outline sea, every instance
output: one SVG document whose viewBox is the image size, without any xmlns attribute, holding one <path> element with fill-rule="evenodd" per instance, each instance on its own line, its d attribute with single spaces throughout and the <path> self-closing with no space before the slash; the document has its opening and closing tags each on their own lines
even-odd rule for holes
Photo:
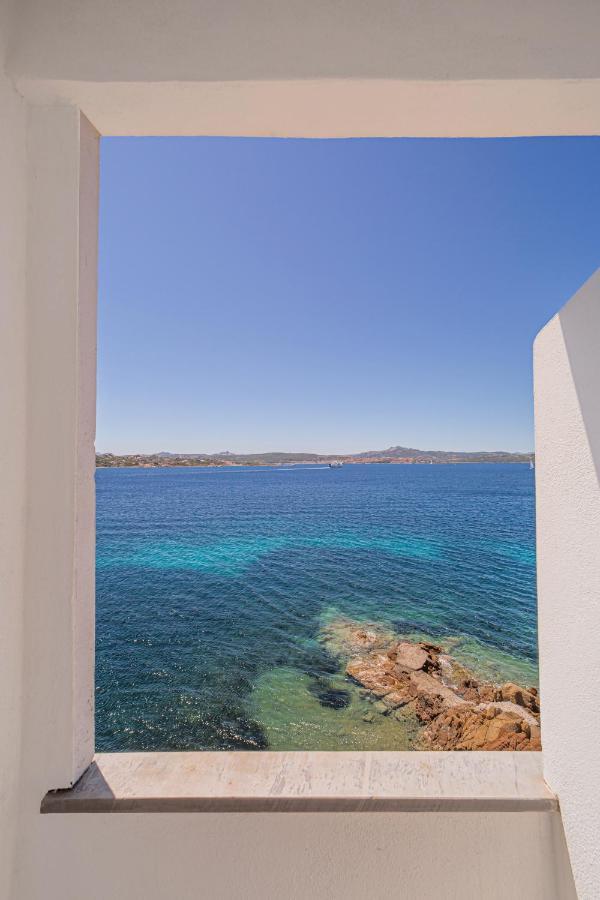
<svg viewBox="0 0 600 900">
<path fill-rule="evenodd" d="M 365 694 L 344 674 L 345 664 L 323 640 L 323 633 L 336 622 L 372 623 L 397 635 L 437 642 L 483 679 L 538 684 L 535 573 L 534 471 L 522 464 L 468 464 L 444 465 L 351 464 L 335 469 L 318 465 L 265 467 L 99 468 L 97 472 L 96 639 L 96 744 L 98 751 L 185 750 L 343 750 L 412 749 L 411 737 L 387 716 L 371 716 Z"/>
</svg>

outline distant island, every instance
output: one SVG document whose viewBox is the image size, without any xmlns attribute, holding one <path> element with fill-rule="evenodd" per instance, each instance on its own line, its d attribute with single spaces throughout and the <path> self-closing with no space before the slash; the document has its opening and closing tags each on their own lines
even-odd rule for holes
<svg viewBox="0 0 600 900">
<path fill-rule="evenodd" d="M 160 467 L 270 466 L 310 464 L 321 464 L 328 465 L 335 462 L 346 464 L 371 463 L 406 464 L 456 464 L 479 463 L 527 463 L 534 458 L 532 453 L 514 453 L 503 451 L 486 451 L 470 452 L 423 450 L 398 446 L 394 446 L 384 450 L 365 451 L 357 454 L 322 454 L 303 452 L 291 453 L 277 452 L 238 454 L 227 451 L 214 454 L 197 453 L 189 454 L 180 454 L 163 451 L 155 454 L 116 455 L 111 453 L 96 454 L 96 467 Z"/>
</svg>

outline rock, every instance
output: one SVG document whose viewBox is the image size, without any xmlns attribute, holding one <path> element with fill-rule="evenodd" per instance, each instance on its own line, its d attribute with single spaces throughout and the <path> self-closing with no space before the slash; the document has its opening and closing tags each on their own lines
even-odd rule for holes
<svg viewBox="0 0 600 900">
<path fill-rule="evenodd" d="M 374 650 L 388 648 L 394 642 L 395 636 L 391 631 L 377 624 L 361 622 L 343 618 L 338 618 L 328 623 L 321 631 L 319 639 L 329 653 L 337 657 L 347 658 L 368 653 Z"/>
<path fill-rule="evenodd" d="M 530 690 L 521 687 L 513 683 L 509 682 L 501 687 L 502 700 L 511 702 L 521 707 L 524 707 L 534 712 L 539 712 L 539 707 L 537 697 L 537 691 L 535 694 Z"/>
<path fill-rule="evenodd" d="M 369 657 L 352 660 L 348 665 L 346 669 L 347 674 L 366 688 L 376 697 L 382 697 L 394 690 L 398 685 L 398 681 L 391 672 L 391 663 L 384 654 L 377 654 Z"/>
<path fill-rule="evenodd" d="M 471 686 L 478 684 L 474 680 L 471 672 L 454 658 L 445 653 L 440 653 L 437 658 L 440 668 L 440 673 L 445 682 L 454 688 L 458 689 L 460 685 L 466 682 L 472 682 Z"/>
<path fill-rule="evenodd" d="M 481 709 L 466 703 L 463 707 L 451 709 L 442 713 L 431 722 L 422 734 L 422 745 L 428 749 L 479 750 L 540 750 L 541 746 L 538 733 L 518 714 L 491 705 Z"/>
<path fill-rule="evenodd" d="M 346 666 L 346 673 L 361 686 L 363 695 L 374 701 L 373 710 L 406 721 L 408 716 L 413 723 L 423 748 L 436 750 L 537 750 L 541 748 L 539 721 L 539 702 L 537 691 L 508 682 L 501 686 L 480 682 L 462 665 L 430 643 L 392 640 L 384 644 L 382 632 L 376 628 L 358 628 L 356 623 L 336 623 L 336 641 L 343 634 L 346 649 L 359 647 Z"/>
<path fill-rule="evenodd" d="M 438 696 L 446 707 L 458 706 L 465 703 L 466 701 L 440 680 L 429 674 L 424 672 L 415 672 L 410 675 L 410 680 L 418 696 Z"/>
<path fill-rule="evenodd" d="M 368 712 L 363 715 L 362 720 L 367 723 L 373 723 L 375 718 L 373 713 L 372 712 Z"/>
<path fill-rule="evenodd" d="M 350 695 L 349 691 L 332 688 L 320 688 L 313 691 L 319 702 L 322 706 L 334 709 L 339 709 L 346 708 L 350 703 Z"/>
<path fill-rule="evenodd" d="M 461 691 L 461 695 L 464 700 L 475 703 L 479 702 L 480 696 L 478 690 L 475 688 L 468 688 L 462 692 Z"/>
<path fill-rule="evenodd" d="M 410 691 L 405 691 L 393 690 L 382 698 L 382 702 L 390 709 L 396 709 L 412 701 L 413 698 L 409 692 Z"/>
<path fill-rule="evenodd" d="M 418 644 L 414 644 L 407 642 L 400 642 L 395 649 L 395 659 L 396 667 L 402 670 L 406 669 L 411 670 L 421 670 L 430 659 L 430 655 L 424 647 Z"/>
<path fill-rule="evenodd" d="M 479 685 L 477 681 L 471 678 L 467 677 L 461 680 L 457 687 L 457 691 L 463 699 L 472 702 L 477 702 L 480 700 Z"/>
<path fill-rule="evenodd" d="M 418 719 L 424 723 L 429 722 L 445 710 L 467 702 L 442 682 L 441 678 L 421 670 L 409 670 L 399 669 L 397 661 L 398 655 L 397 648 L 391 653 L 376 652 L 353 660 L 348 664 L 346 671 L 351 677 L 370 690 L 372 697 L 377 699 L 386 710 L 396 709 L 412 702 Z M 426 659 L 431 658 L 418 644 L 418 649 L 422 650 Z"/>
<path fill-rule="evenodd" d="M 479 685 L 478 692 L 480 700 L 488 703 L 502 700 L 501 690 L 492 684 Z"/>
<path fill-rule="evenodd" d="M 502 711 L 516 715 L 531 726 L 539 726 L 539 720 L 530 711 L 510 701 L 500 701 L 493 704 L 480 704 L 475 707 L 478 710 L 493 709 L 497 711 Z"/>
<path fill-rule="evenodd" d="M 439 695 L 431 695 L 423 693 L 417 696 L 414 702 L 415 713 L 418 719 L 421 723 L 427 723 L 432 721 L 443 712 L 448 709 Z"/>
</svg>

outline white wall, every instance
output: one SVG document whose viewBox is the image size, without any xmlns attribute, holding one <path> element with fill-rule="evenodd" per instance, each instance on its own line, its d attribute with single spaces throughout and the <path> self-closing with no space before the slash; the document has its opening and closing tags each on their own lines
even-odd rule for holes
<svg viewBox="0 0 600 900">
<path fill-rule="evenodd" d="M 249 0 L 233 2 L 78 0 L 0 0 L 0 403 L 0 584 L 1 794 L 0 895 L 15 900 L 192 897 L 427 897 L 568 899 L 572 894 L 559 817 L 551 813 L 291 815 L 38 815 L 45 790 L 68 781 L 85 762 L 90 737 L 79 759 L 72 729 L 88 699 L 84 657 L 71 656 L 79 593 L 90 588 L 89 569 L 76 571 L 78 533 L 89 536 L 91 505 L 77 506 L 77 493 L 89 486 L 92 430 L 87 402 L 76 390 L 75 374 L 93 352 L 93 321 L 80 319 L 76 300 L 89 277 L 75 249 L 84 236 L 77 198 L 81 174 L 79 105 L 102 130 L 144 133 L 203 133 L 406 134 L 594 133 L 600 131 L 600 57 L 597 52 L 600 6 L 595 0 L 508 2 L 324 2 Z M 594 711 L 593 661 L 599 629 L 598 405 L 593 396 L 600 378 L 593 342 L 599 328 L 594 283 L 541 335 L 535 347 L 540 545 L 540 599 L 544 744 L 548 778 L 560 796 L 582 899 L 599 894 L 596 757 L 600 723 Z M 587 653 L 591 658 L 575 703 L 571 691 Z M 75 515 L 78 508 L 88 523 L 78 531 Z M 45 111 L 31 107 L 36 101 L 55 104 Z M 17 16 L 7 42 L 13 4 Z M 7 44 L 9 77 L 3 72 Z"/>
<path fill-rule="evenodd" d="M 600 26 L 600 3 L 590 0 L 423 0 L 199 0 L 20 0 L 18 25 L 11 45 L 10 68 L 21 90 L 31 100 L 78 105 L 102 134 L 240 134 L 320 136 L 399 135 L 468 136 L 600 133 L 600 54 L 596 51 Z"/>
<path fill-rule="evenodd" d="M 15 826 L 18 810 L 18 777 L 21 748 L 22 647 L 26 461 L 26 352 L 25 255 L 26 204 L 26 105 L 15 91 L 4 70 L 5 43 L 11 11 L 9 4 L 3 1 L 0 5 L 0 507 L 0 896 L 10 897 L 17 832 Z"/>
<path fill-rule="evenodd" d="M 535 344 L 535 390 L 538 588 L 540 675 L 543 716 L 544 773 L 550 786 L 558 793 L 580 899 L 598 898 L 600 887 L 600 706 L 596 663 L 600 641 L 600 271 L 596 273 L 538 335 Z"/>
<path fill-rule="evenodd" d="M 439 81 L 537 79 L 591 79 L 600 77 L 598 42 L 600 7 L 595 0 L 503 0 L 418 0 L 225 0 L 127 0 L 20 0 L 19 26 L 11 55 L 11 68 L 18 77 L 68 81 L 165 82 L 334 79 L 396 79 L 410 81 Z"/>
<path fill-rule="evenodd" d="M 28 702 L 23 712 L 24 764 L 33 771 L 37 768 L 39 734 L 50 737 L 44 753 L 44 778 L 53 788 L 72 783 L 89 765 L 93 752 L 94 570 L 95 535 L 94 482 L 95 411 L 98 136 L 75 107 L 62 106 L 57 108 L 31 107 L 28 112 L 27 327 L 27 358 L 28 463 L 24 621 L 26 641 L 22 664 Z"/>
<path fill-rule="evenodd" d="M 31 817 L 28 847 L 23 855 L 17 894 L 19 900 L 217 900 L 436 900 L 513 900 L 575 900 L 558 813 L 524 813 L 379 813 L 187 814 L 55 815 Z"/>
</svg>

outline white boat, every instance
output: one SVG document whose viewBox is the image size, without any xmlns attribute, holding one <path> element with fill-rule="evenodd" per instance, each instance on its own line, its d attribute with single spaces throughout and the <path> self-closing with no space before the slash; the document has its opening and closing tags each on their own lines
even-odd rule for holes
<svg viewBox="0 0 600 900">
<path fill-rule="evenodd" d="M 343 462 L 339 461 L 333 461 L 328 464 L 330 469 L 331 468 L 340 468 L 343 466 Z"/>
<path fill-rule="evenodd" d="M 535 464 L 533 458 L 530 458 L 529 462 L 529 466 L 531 470 L 535 469 Z"/>
</svg>

